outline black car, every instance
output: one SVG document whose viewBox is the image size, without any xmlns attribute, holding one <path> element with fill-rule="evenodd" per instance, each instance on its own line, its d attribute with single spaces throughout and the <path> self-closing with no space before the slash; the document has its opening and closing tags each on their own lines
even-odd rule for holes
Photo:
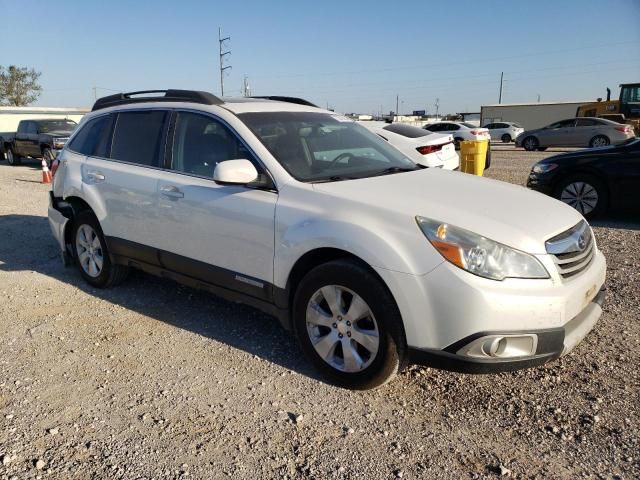
<svg viewBox="0 0 640 480">
<path fill-rule="evenodd" d="M 549 157 L 535 164 L 530 172 L 527 182 L 527 187 L 555 197 L 575 208 L 586 217 L 595 217 L 605 212 L 608 208 L 617 209 L 640 209 L 640 138 L 633 138 L 617 146 L 577 151 Z"/>
</svg>

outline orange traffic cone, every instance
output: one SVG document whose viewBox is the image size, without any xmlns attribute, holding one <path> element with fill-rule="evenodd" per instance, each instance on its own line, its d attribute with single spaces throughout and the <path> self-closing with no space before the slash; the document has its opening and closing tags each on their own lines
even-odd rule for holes
<svg viewBox="0 0 640 480">
<path fill-rule="evenodd" d="M 42 162 L 42 184 L 51 184 L 52 182 L 52 176 L 47 165 L 47 163 L 45 159 L 43 159 Z"/>
</svg>

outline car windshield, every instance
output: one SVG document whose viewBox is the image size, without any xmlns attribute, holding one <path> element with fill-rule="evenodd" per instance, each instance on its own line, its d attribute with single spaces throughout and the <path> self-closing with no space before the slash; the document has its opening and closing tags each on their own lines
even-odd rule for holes
<svg viewBox="0 0 640 480">
<path fill-rule="evenodd" d="M 469 128 L 478 128 L 477 125 L 472 124 L 468 122 L 462 122 L 461 124 Z"/>
<path fill-rule="evenodd" d="M 77 127 L 77 123 L 71 120 L 63 120 L 47 120 L 37 121 L 39 133 L 47 133 L 55 131 L 72 132 Z"/>
<path fill-rule="evenodd" d="M 432 134 L 431 132 L 421 128 L 410 125 L 398 123 L 394 123 L 383 127 L 383 129 L 409 138 L 417 138 L 427 136 Z"/>
<path fill-rule="evenodd" d="M 520 124 L 513 122 L 515 123 L 510 124 L 514 127 L 519 128 L 523 128 Z"/>
<path fill-rule="evenodd" d="M 253 112 L 238 115 L 271 153 L 294 178 L 304 182 L 335 181 L 389 174 L 418 169 L 417 165 L 378 136 L 345 117 L 317 112 Z"/>
</svg>

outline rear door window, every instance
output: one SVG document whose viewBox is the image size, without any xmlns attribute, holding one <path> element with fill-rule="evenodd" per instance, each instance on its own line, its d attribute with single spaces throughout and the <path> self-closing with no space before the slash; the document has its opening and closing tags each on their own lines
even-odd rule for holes
<svg viewBox="0 0 640 480">
<path fill-rule="evenodd" d="M 107 157 L 111 137 L 111 133 L 114 119 L 114 115 L 104 115 L 91 120 L 85 125 L 82 128 L 69 144 L 68 148 L 78 153 L 89 156 L 102 157 Z"/>
<path fill-rule="evenodd" d="M 602 124 L 601 123 L 591 119 L 589 119 L 580 118 L 576 120 L 576 126 L 579 127 L 587 127 L 594 126 Z"/>
<path fill-rule="evenodd" d="M 150 110 L 146 111 L 120 112 L 117 117 L 111 148 L 110 158 L 116 160 L 148 166 L 159 166 L 161 162 L 161 142 L 167 111 Z"/>
</svg>

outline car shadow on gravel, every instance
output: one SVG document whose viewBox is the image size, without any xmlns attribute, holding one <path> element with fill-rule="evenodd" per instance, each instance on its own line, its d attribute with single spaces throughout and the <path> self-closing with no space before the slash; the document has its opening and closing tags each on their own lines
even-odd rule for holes
<svg viewBox="0 0 640 480">
<path fill-rule="evenodd" d="M 227 301 L 205 292 L 180 285 L 172 281 L 133 271 L 123 284 L 109 289 L 96 289 L 84 282 L 74 266 L 65 268 L 62 264 L 57 244 L 50 233 L 47 217 L 26 215 L 0 215 L 0 271 L 7 272 L 33 271 L 50 277 L 98 298 L 146 316 L 223 343 L 303 375 L 322 381 L 318 374 L 304 358 L 293 337 L 282 328 L 276 319 L 248 306 Z"/>
<path fill-rule="evenodd" d="M 610 213 L 602 217 L 589 221 L 590 225 L 596 227 L 620 229 L 640 231 L 640 209 L 637 211 L 631 211 Z"/>
</svg>

